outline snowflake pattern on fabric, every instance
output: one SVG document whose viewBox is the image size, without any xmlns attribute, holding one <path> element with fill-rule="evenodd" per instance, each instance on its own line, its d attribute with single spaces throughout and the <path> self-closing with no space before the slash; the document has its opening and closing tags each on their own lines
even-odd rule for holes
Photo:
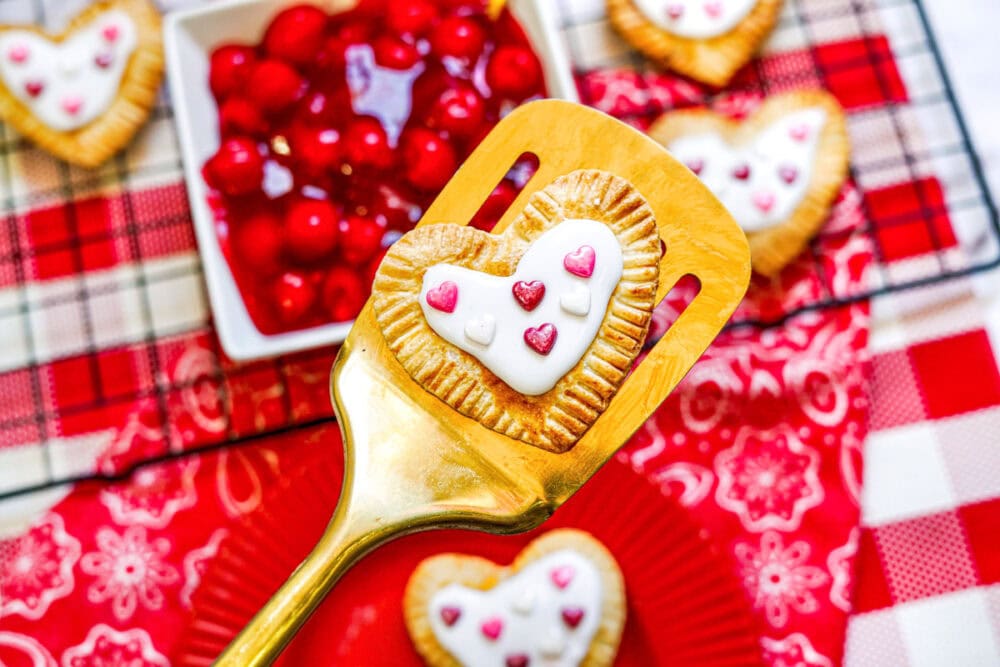
<svg viewBox="0 0 1000 667">
<path fill-rule="evenodd" d="M 0 542 L 0 617 L 17 614 L 29 619 L 38 619 L 42 617 L 52 602 L 70 594 L 74 588 L 73 568 L 80 556 L 80 542 L 66 533 L 63 520 L 58 514 L 50 513 L 22 535 Z"/>
</svg>

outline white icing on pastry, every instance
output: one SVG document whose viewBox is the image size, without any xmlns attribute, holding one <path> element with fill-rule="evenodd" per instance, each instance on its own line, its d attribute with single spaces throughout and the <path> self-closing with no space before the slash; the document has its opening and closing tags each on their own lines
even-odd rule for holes
<svg viewBox="0 0 1000 667">
<path fill-rule="evenodd" d="M 577 551 L 566 549 L 549 554 L 530 564 L 492 589 L 481 591 L 454 584 L 441 588 L 430 600 L 428 611 L 432 629 L 440 644 L 464 666 L 519 664 L 550 667 L 576 667 L 586 655 L 601 620 L 603 593 L 601 574 L 595 564 Z M 554 582 L 552 574 L 558 568 L 566 568 L 573 573 L 570 581 L 562 588 Z M 490 638 L 499 625 L 500 631 L 495 639 Z M 522 656 L 528 660 L 523 663 L 516 659 Z"/>
<path fill-rule="evenodd" d="M 491 371 L 516 391 L 526 395 L 539 395 L 548 391 L 579 362 L 595 338 L 605 315 L 608 302 L 622 275 L 623 263 L 621 248 L 613 232 L 605 224 L 589 220 L 567 220 L 540 236 L 525 252 L 512 276 L 501 277 L 447 264 L 432 265 L 425 273 L 420 296 L 420 305 L 431 328 L 448 342 L 473 355 Z M 514 284 L 521 282 L 541 281 L 545 284 L 544 297 L 528 311 L 513 295 Z M 592 274 L 588 277 L 573 274 L 563 265 L 566 260 L 576 271 L 583 271 L 574 260 L 565 259 L 586 247 L 592 248 L 594 257 Z M 578 304 L 583 300 L 578 294 L 581 289 L 587 292 L 589 303 L 575 314 L 561 305 L 563 295 L 570 295 L 571 304 Z M 488 315 L 496 325 L 489 343 L 481 324 Z M 451 300 L 451 283 L 457 287 L 457 299 Z M 551 342 L 548 353 L 540 352 Z"/>
<path fill-rule="evenodd" d="M 718 36 L 730 31 L 741 22 L 756 4 L 758 0 L 633 0 L 638 9 L 654 24 L 665 31 L 684 38 L 703 39 Z"/>
<path fill-rule="evenodd" d="M 126 12 L 115 9 L 103 13 L 88 25 L 74 32 L 62 42 L 54 42 L 43 36 L 27 30 L 9 30 L 0 34 L 0 79 L 16 98 L 26 105 L 41 122 L 56 131 L 71 131 L 87 125 L 107 110 L 117 96 L 125 69 L 138 42 L 137 27 Z"/>
<path fill-rule="evenodd" d="M 737 146 L 730 146 L 721 135 L 713 132 L 693 134 L 675 139 L 667 148 L 677 159 L 689 166 L 726 207 L 745 231 L 752 232 L 762 230 L 785 221 L 797 208 L 807 192 L 812 175 L 820 134 L 828 115 L 823 108 L 810 108 L 785 115 L 768 126 L 748 143 Z"/>
</svg>

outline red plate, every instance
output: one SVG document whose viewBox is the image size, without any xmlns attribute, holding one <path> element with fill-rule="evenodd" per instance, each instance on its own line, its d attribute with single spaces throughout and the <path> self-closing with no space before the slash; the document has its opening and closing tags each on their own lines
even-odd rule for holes
<svg viewBox="0 0 1000 667">
<path fill-rule="evenodd" d="M 474 554 L 508 565 L 519 551 L 541 533 L 559 527 L 574 527 L 590 532 L 614 553 L 626 580 L 628 615 L 616 665 L 752 666 L 761 664 L 758 634 L 750 606 L 731 566 L 681 508 L 622 464 L 611 462 L 539 529 L 528 534 L 504 537 L 461 531 L 436 531 L 403 538 L 374 552 L 348 573 L 288 648 L 279 664 L 312 666 L 329 664 L 403 667 L 422 664 L 407 636 L 400 603 L 407 579 L 422 559 L 443 552 Z M 176 665 L 208 665 L 279 586 L 318 540 L 336 503 L 342 475 L 342 462 L 319 446 L 297 474 L 289 475 L 259 510 L 238 523 L 213 559 L 193 600 L 194 612 L 173 659 Z"/>
</svg>

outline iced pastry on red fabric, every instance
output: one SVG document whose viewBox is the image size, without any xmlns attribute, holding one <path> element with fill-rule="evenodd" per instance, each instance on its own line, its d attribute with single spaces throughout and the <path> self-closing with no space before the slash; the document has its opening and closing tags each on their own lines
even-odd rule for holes
<svg viewBox="0 0 1000 667">
<path fill-rule="evenodd" d="M 545 534 L 529 544 L 508 567 L 502 567 L 482 558 L 457 554 L 444 554 L 424 560 L 409 579 L 403 603 L 406 624 L 415 647 L 428 664 L 437 667 L 460 665 L 503 665 L 510 667 L 551 664 L 596 667 L 613 663 L 624 627 L 626 611 L 624 581 L 615 559 L 601 543 L 584 531 L 562 528 Z"/>
</svg>

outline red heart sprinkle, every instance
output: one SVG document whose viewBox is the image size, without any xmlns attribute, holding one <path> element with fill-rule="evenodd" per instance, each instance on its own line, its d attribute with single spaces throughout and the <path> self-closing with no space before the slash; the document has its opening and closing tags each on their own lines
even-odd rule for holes
<svg viewBox="0 0 1000 667">
<path fill-rule="evenodd" d="M 102 34 L 105 40 L 109 42 L 113 42 L 116 41 L 119 35 L 119 28 L 115 25 L 108 25 L 103 29 Z"/>
<path fill-rule="evenodd" d="M 25 82 L 25 90 L 29 96 L 33 97 L 37 97 L 43 91 L 45 86 L 43 82 L 35 80 Z"/>
<path fill-rule="evenodd" d="M 575 575 L 575 569 L 569 565 L 564 565 L 553 569 L 550 574 L 552 582 L 560 589 L 565 589 L 572 581 Z"/>
<path fill-rule="evenodd" d="M 722 3 L 716 0 L 717 1 L 708 2 L 704 4 L 704 10 L 710 17 L 714 18 L 718 18 L 722 13 L 723 8 Z"/>
<path fill-rule="evenodd" d="M 515 655 L 511 655 L 506 658 L 505 663 L 506 667 L 528 667 L 530 660 L 529 656 L 522 654 L 517 654 Z"/>
<path fill-rule="evenodd" d="M 441 618 L 445 625 L 449 627 L 453 626 L 461 616 L 462 613 L 460 608 L 452 606 L 441 607 L 440 614 Z"/>
<path fill-rule="evenodd" d="M 583 618 L 585 613 L 583 609 L 579 607 L 567 607 L 562 609 L 561 615 L 565 623 L 571 628 L 575 628 L 579 625 Z"/>
<path fill-rule="evenodd" d="M 667 6 L 667 14 L 669 18 L 674 20 L 679 19 L 683 15 L 684 11 L 684 6 L 680 4 L 672 4 Z"/>
<path fill-rule="evenodd" d="M 19 44 L 10 48 L 8 55 L 9 60 L 15 63 L 22 63 L 26 61 L 30 54 L 29 49 L 25 45 Z"/>
<path fill-rule="evenodd" d="M 547 355 L 553 347 L 557 336 L 557 329 L 552 323 L 545 323 L 538 327 L 530 327 L 524 331 L 524 339 L 527 345 L 540 354 Z"/>
<path fill-rule="evenodd" d="M 503 622 L 501 618 L 497 617 L 493 617 L 483 622 L 481 626 L 481 630 L 482 634 L 492 641 L 496 641 L 501 635 L 503 628 Z"/>
<path fill-rule="evenodd" d="M 787 165 L 779 168 L 779 177 L 787 184 L 791 184 L 798 178 L 798 169 L 793 166 Z"/>
<path fill-rule="evenodd" d="M 544 296 L 545 292 L 545 286 L 543 282 L 537 280 L 529 282 L 519 281 L 515 282 L 512 288 L 512 294 L 522 308 L 529 312 L 536 308 Z"/>
<path fill-rule="evenodd" d="M 700 159 L 696 159 L 685 163 L 688 168 L 696 175 L 700 175 L 704 167 L 704 161 Z"/>
<path fill-rule="evenodd" d="M 748 164 L 741 164 L 733 169 L 732 173 L 732 177 L 741 180 L 747 180 L 750 175 L 750 168 Z"/>
<path fill-rule="evenodd" d="M 775 203 L 775 195 L 769 192 L 758 192 L 753 195 L 752 199 L 755 206 L 763 212 L 767 213 L 772 209 Z"/>
<path fill-rule="evenodd" d="M 111 52 L 103 52 L 96 55 L 94 61 L 97 66 L 103 69 L 110 67 L 113 62 L 113 56 Z"/>
<path fill-rule="evenodd" d="M 572 274 L 585 278 L 589 278 L 593 273 L 596 257 L 594 249 L 587 245 L 583 245 L 573 252 L 568 254 L 564 258 L 564 266 L 566 270 Z"/>
<path fill-rule="evenodd" d="M 457 302 L 458 294 L 458 288 L 457 284 L 451 281 L 445 281 L 436 287 L 428 291 L 426 295 L 426 301 L 432 308 L 446 313 L 450 313 L 454 312 Z"/>
<path fill-rule="evenodd" d="M 789 130 L 789 134 L 793 140 L 800 142 L 804 141 L 809 135 L 809 127 L 804 124 L 793 125 Z"/>
</svg>

